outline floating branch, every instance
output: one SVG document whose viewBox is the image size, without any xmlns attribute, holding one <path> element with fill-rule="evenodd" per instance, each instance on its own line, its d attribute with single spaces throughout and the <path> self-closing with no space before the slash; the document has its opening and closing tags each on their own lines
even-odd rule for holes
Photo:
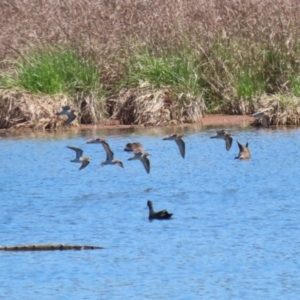
<svg viewBox="0 0 300 300">
<path fill-rule="evenodd" d="M 33 245 L 26 245 L 6 246 L 0 246 L 0 251 L 40 251 L 61 250 L 86 250 L 103 249 L 103 247 L 97 246 L 77 245 L 54 244 L 41 244 L 37 245 L 35 244 Z"/>
</svg>

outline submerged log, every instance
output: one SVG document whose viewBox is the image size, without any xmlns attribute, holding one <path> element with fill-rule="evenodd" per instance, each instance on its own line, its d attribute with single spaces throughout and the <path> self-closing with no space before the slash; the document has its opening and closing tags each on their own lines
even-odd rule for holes
<svg viewBox="0 0 300 300">
<path fill-rule="evenodd" d="M 60 250 L 88 250 L 103 249 L 103 247 L 97 246 L 79 245 L 75 245 L 55 244 L 35 244 L 31 245 L 26 245 L 6 246 L 0 246 L 0 251 L 41 251 Z"/>
</svg>

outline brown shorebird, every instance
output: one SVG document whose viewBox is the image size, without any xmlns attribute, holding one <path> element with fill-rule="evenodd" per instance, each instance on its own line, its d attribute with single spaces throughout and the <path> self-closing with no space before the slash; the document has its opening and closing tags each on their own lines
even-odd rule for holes
<svg viewBox="0 0 300 300">
<path fill-rule="evenodd" d="M 114 159 L 114 154 L 110 148 L 109 144 L 104 140 L 106 139 L 96 138 L 95 138 L 88 141 L 86 142 L 89 144 L 102 144 L 103 147 L 106 152 L 106 160 L 99 165 L 103 166 L 108 165 L 113 165 L 117 164 L 119 166 L 123 168 L 124 167 L 122 162 L 120 160 L 116 159 Z"/>
<path fill-rule="evenodd" d="M 230 149 L 232 145 L 232 140 L 233 140 L 230 133 L 229 133 L 224 130 L 219 130 L 221 131 L 217 131 L 217 135 L 210 138 L 224 139 L 225 140 L 226 148 L 227 151 L 230 150 Z"/>
<path fill-rule="evenodd" d="M 63 106 L 61 112 L 54 114 L 57 115 L 65 115 L 69 118 L 64 122 L 64 126 L 67 126 L 68 125 L 75 120 L 77 116 L 74 114 L 75 110 L 71 109 L 70 106 Z"/>
<path fill-rule="evenodd" d="M 147 203 L 148 208 L 149 206 L 149 220 L 157 219 L 160 220 L 170 219 L 173 214 L 167 212 L 169 211 L 165 210 L 162 210 L 158 212 L 154 212 L 153 207 L 152 201 L 148 200 Z"/>
<path fill-rule="evenodd" d="M 145 169 L 148 174 L 150 173 L 150 162 L 148 158 L 146 157 L 151 154 L 147 153 L 148 152 L 135 152 L 133 157 L 132 157 L 127 160 L 140 160 L 142 163 Z"/>
<path fill-rule="evenodd" d="M 183 158 L 185 157 L 185 143 L 182 139 L 182 137 L 185 135 L 183 134 L 173 134 L 167 137 L 163 138 L 163 140 L 171 140 L 175 141 L 179 148 L 180 153 Z"/>
<path fill-rule="evenodd" d="M 144 151 L 144 149 L 141 143 L 135 142 L 131 143 L 127 143 L 124 149 L 124 151 L 142 152 Z"/>
<path fill-rule="evenodd" d="M 241 144 L 238 142 L 237 141 L 239 148 L 240 151 L 237 157 L 234 158 L 239 159 L 250 159 L 251 157 L 250 151 L 248 145 L 248 141 L 247 144 L 245 146 Z"/>
<path fill-rule="evenodd" d="M 256 120 L 257 121 L 252 124 L 258 126 L 260 125 L 264 127 L 269 127 L 270 119 L 269 115 L 267 114 L 268 112 L 269 111 L 273 109 L 274 108 L 264 108 L 266 109 L 261 109 L 257 112 L 251 115 L 256 119 Z"/>
<path fill-rule="evenodd" d="M 83 152 L 84 151 L 79 148 L 68 146 L 66 147 L 73 150 L 76 152 L 76 157 L 73 161 L 72 159 L 71 162 L 82 163 L 81 167 L 78 169 L 80 170 L 86 167 L 90 162 L 88 157 L 86 157 L 82 156 Z"/>
</svg>

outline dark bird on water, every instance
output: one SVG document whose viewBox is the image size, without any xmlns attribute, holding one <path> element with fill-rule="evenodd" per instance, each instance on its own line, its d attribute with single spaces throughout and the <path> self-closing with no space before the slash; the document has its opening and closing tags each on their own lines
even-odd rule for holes
<svg viewBox="0 0 300 300">
<path fill-rule="evenodd" d="M 148 200 L 147 203 L 148 208 L 149 206 L 149 220 L 157 219 L 160 220 L 164 220 L 169 219 L 171 218 L 173 214 L 168 212 L 167 210 L 163 210 L 156 212 L 153 210 L 153 206 L 152 201 Z"/>
</svg>

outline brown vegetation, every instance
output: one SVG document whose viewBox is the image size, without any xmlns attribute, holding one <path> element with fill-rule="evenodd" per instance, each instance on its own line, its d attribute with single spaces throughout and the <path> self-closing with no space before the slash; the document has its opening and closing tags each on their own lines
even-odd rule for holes
<svg viewBox="0 0 300 300">
<path fill-rule="evenodd" d="M 32 129 L 57 129 L 63 126 L 63 125 L 66 120 L 66 116 L 59 117 L 54 114 L 59 112 L 62 106 L 67 105 L 72 102 L 64 95 L 56 95 L 55 97 L 46 95 L 34 95 L 23 91 L 9 90 L 4 91 L 0 95 L 0 128 L 21 129 L 31 128 Z M 79 114 L 82 119 L 90 117 L 90 109 L 83 109 L 83 114 Z M 76 120 L 68 126 L 78 126 L 78 121 Z"/>
<path fill-rule="evenodd" d="M 158 89 L 151 88 L 146 83 L 138 88 L 134 88 L 122 91 L 117 95 L 108 99 L 107 103 L 111 110 L 110 114 L 111 118 L 119 120 L 122 125 L 126 124 L 141 125 L 174 125 L 184 123 L 190 123 L 201 119 L 205 110 L 205 105 L 203 99 L 194 97 L 188 94 L 180 94 L 182 95 L 173 94 L 170 88 L 166 87 Z"/>
<path fill-rule="evenodd" d="M 116 59 L 122 53 L 127 54 L 132 50 L 129 45 L 137 46 L 137 41 L 158 51 L 166 48 L 172 50 L 189 47 L 195 47 L 203 50 L 209 57 L 209 52 L 217 37 L 228 40 L 239 37 L 249 39 L 253 42 L 274 43 L 284 38 L 282 45 L 287 46 L 297 42 L 300 22 L 299 17 L 300 7 L 298 0 L 253 0 L 247 1 L 233 0 L 214 0 L 210 1 L 200 0 L 191 0 L 187 3 L 180 0 L 84 0 L 60 0 L 56 1 L 26 0 L 15 1 L 9 0 L 2 0 L 0 4 L 0 24 L 1 28 L 0 43 L 0 61 L 5 64 L 12 53 L 18 54 L 19 49 L 27 46 L 46 43 L 55 44 L 67 43 L 77 47 L 84 51 L 91 51 L 97 55 L 100 61 L 112 57 L 111 68 L 107 65 L 106 76 L 113 80 L 120 70 L 112 66 L 119 63 Z M 215 77 L 215 84 L 221 84 Z"/>
<path fill-rule="evenodd" d="M 268 78 L 267 93 L 286 93 L 291 86 L 280 66 L 280 59 L 276 60 L 276 54 L 288 56 L 288 63 L 291 69 L 299 65 L 298 55 L 300 20 L 300 6 L 298 0 L 252 0 L 248 1 L 234 0 L 191 0 L 187 2 L 180 0 L 60 0 L 54 1 L 32 0 L 1 0 L 0 5 L 0 24 L 1 28 L 0 43 L 0 71 L 10 70 L 13 63 L 12 58 L 21 57 L 22 53 L 33 46 L 40 47 L 47 44 L 56 45 L 70 45 L 85 55 L 93 55 L 103 67 L 102 77 L 103 85 L 109 91 L 125 73 L 124 61 L 143 49 L 148 49 L 156 54 L 191 49 L 196 56 L 207 58 L 203 65 L 203 78 L 210 91 L 208 102 L 213 102 L 216 98 L 223 99 L 225 103 L 218 103 L 216 112 L 226 111 L 235 114 L 252 113 L 259 103 L 265 103 L 263 99 L 253 98 L 253 104 L 247 100 L 242 106 L 243 96 L 235 98 L 237 88 L 234 81 L 234 75 L 228 68 L 238 68 L 237 63 L 245 62 L 250 65 L 261 59 L 268 65 L 264 76 Z M 196 116 L 201 117 L 206 107 L 198 97 L 189 97 L 188 90 L 176 95 L 169 101 L 168 92 L 149 89 L 143 96 L 140 91 L 128 88 L 116 96 L 109 95 L 108 106 L 109 116 L 120 120 L 121 124 L 168 124 L 173 119 L 183 122 L 196 120 L 190 117 L 191 109 L 195 110 Z M 6 102 L 0 99 L 2 105 L 0 114 L 1 128 L 13 126 L 21 120 L 30 121 L 36 117 L 50 119 L 54 111 L 49 112 L 40 101 L 33 100 L 38 107 L 39 114 L 27 117 L 25 113 L 20 113 L 20 105 L 11 100 L 19 97 L 9 95 Z M 219 44 L 227 45 L 226 52 L 235 54 L 238 59 L 229 62 L 224 52 L 217 55 L 215 49 Z M 83 123 L 98 123 L 93 104 L 90 108 L 91 113 L 79 119 Z M 55 128 L 57 124 L 51 125 L 47 120 L 41 123 L 42 128 Z M 258 54 L 257 46 L 268 48 L 268 52 Z M 193 107 L 188 107 L 180 104 L 188 102 L 193 98 Z M 275 118 L 271 119 L 277 124 L 281 124 L 284 118 Z M 298 112 L 296 118 L 288 118 L 288 122 L 298 122 Z M 252 54 L 252 58 L 245 58 L 245 52 Z M 59 101 L 54 107 L 60 106 L 63 101 Z M 149 114 L 148 108 L 153 107 L 153 111 Z M 29 111 L 30 102 L 25 110 Z M 133 108 L 133 102 L 138 106 Z M 170 111 L 170 106 L 175 109 Z"/>
<path fill-rule="evenodd" d="M 292 95 L 263 95 L 259 100 L 259 108 L 256 113 L 262 112 L 262 118 L 255 121 L 253 125 L 261 125 L 265 126 L 274 125 L 295 125 L 300 126 L 300 98 Z"/>
</svg>

